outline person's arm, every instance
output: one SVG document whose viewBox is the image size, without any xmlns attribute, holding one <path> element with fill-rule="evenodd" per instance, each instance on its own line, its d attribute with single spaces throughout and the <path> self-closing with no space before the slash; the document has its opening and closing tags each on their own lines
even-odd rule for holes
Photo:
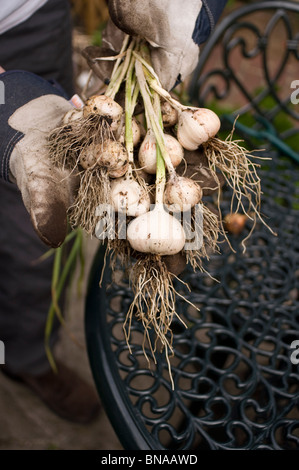
<svg viewBox="0 0 299 470">
<path fill-rule="evenodd" d="M 54 167 L 50 160 L 47 148 L 47 137 L 50 131 L 59 125 L 63 116 L 72 106 L 64 97 L 61 90 L 55 87 L 47 81 L 31 73 L 23 71 L 9 71 L 1 74 L 0 79 L 4 86 L 4 99 L 5 103 L 0 105 L 0 177 L 8 182 L 16 183 L 21 192 L 24 204 L 30 214 L 33 225 L 40 238 L 48 245 L 55 247 L 59 246 L 64 240 L 67 230 L 67 210 L 71 202 L 71 194 L 70 179 L 66 173 Z"/>
</svg>

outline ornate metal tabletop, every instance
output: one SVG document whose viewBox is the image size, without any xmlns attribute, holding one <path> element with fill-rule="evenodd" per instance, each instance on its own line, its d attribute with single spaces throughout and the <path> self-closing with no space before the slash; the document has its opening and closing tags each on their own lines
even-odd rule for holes
<svg viewBox="0 0 299 470">
<path fill-rule="evenodd" d="M 299 170 L 288 160 L 279 161 L 273 158 L 271 166 L 262 176 L 264 183 L 263 209 L 278 237 L 270 236 L 263 224 L 255 230 L 245 254 L 241 252 L 239 239 L 235 237 L 230 240 L 237 253 L 232 253 L 225 243 L 222 247 L 222 253 L 211 259 L 207 267 L 210 273 L 218 282 L 201 273 L 185 272 L 183 278 L 191 288 L 191 292 L 179 285 L 178 289 L 193 303 L 200 308 L 199 312 L 181 300 L 177 299 L 177 311 L 187 325 L 187 329 L 177 320 L 173 321 L 174 343 L 175 354 L 171 361 L 175 390 L 171 390 L 167 364 L 162 354 L 158 356 L 156 366 L 147 349 L 151 364 L 150 371 L 142 350 L 143 332 L 141 324 L 133 320 L 131 343 L 132 355 L 128 350 L 122 327 L 133 296 L 125 278 L 113 283 L 108 268 L 101 290 L 98 285 L 104 253 L 100 250 L 94 262 L 86 310 L 87 337 L 92 367 L 96 382 L 110 418 L 126 449 L 159 449 L 293 448 L 299 445 L 299 368 L 291 362 L 292 342 L 299 339 L 299 226 L 298 222 L 299 196 Z"/>
<path fill-rule="evenodd" d="M 279 152 L 268 150 L 266 156 L 272 158 L 264 162 L 259 172 L 263 187 L 262 206 L 263 215 L 277 235 L 273 236 L 263 224 L 258 224 L 247 244 L 246 253 L 242 250 L 240 237 L 231 235 L 230 240 L 234 253 L 225 241 L 221 244 L 221 253 L 213 256 L 205 267 L 214 279 L 207 274 L 186 270 L 181 278 L 190 286 L 190 292 L 185 284 L 177 283 L 176 289 L 199 309 L 177 297 L 177 311 L 186 324 L 187 328 L 177 319 L 172 320 L 174 355 L 171 359 L 174 387 L 172 391 L 167 362 L 163 354 L 157 354 L 155 364 L 150 350 L 146 350 L 150 367 L 143 353 L 143 325 L 133 319 L 130 343 L 132 354 L 130 354 L 123 331 L 123 324 L 133 297 L 128 282 L 122 270 L 116 271 L 116 280 L 112 279 L 110 269 L 106 268 L 102 288 L 99 284 L 104 259 L 104 248 L 100 249 L 93 263 L 86 303 L 86 335 L 90 361 L 96 385 L 108 415 L 125 449 L 151 449 L 192 450 L 215 449 L 299 449 L 299 355 L 293 347 L 299 339 L 299 169 L 295 161 Z M 222 213 L 229 213 L 230 194 L 227 188 L 223 194 Z M 258 2 L 265 4 L 288 4 L 292 2 Z M 241 238 L 251 229 L 248 221 Z M 223 31 L 228 35 L 228 23 Z M 232 23 L 237 30 L 236 18 Z"/>
</svg>

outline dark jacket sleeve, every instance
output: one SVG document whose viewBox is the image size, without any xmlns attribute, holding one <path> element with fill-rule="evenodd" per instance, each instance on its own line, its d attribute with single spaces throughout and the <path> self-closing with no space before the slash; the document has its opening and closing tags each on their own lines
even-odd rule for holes
<svg viewBox="0 0 299 470">
<path fill-rule="evenodd" d="M 192 37 L 195 43 L 199 45 L 205 42 L 213 31 L 217 22 L 221 15 L 228 0 L 202 0 L 203 5 L 200 13 L 197 18 L 195 28 Z"/>
<path fill-rule="evenodd" d="M 44 95 L 53 94 L 66 97 L 65 93 L 59 85 L 55 82 L 50 82 L 32 73 L 24 71 L 9 71 L 0 75 L 1 87 L 1 92 L 0 117 L 0 177 L 9 182 L 9 162 L 11 154 L 17 142 L 23 138 L 23 134 L 10 127 L 8 122 L 10 117 L 17 109 L 34 99 Z"/>
</svg>

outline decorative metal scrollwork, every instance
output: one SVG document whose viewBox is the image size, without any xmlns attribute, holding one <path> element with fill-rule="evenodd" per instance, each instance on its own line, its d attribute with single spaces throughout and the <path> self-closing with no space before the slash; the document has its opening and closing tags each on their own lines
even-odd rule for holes
<svg viewBox="0 0 299 470">
<path fill-rule="evenodd" d="M 293 365 L 290 359 L 292 341 L 299 339 L 299 231 L 298 214 L 299 192 L 299 170 L 288 160 L 278 161 L 274 155 L 270 167 L 260 175 L 268 183 L 263 200 L 263 209 L 278 237 L 272 236 L 264 225 L 258 226 L 248 243 L 246 254 L 242 252 L 239 238 L 230 238 L 235 254 L 224 244 L 220 255 L 215 255 L 205 267 L 219 283 L 204 274 L 185 272 L 184 279 L 191 288 L 191 292 L 181 285 L 177 286 L 189 301 L 200 307 L 199 311 L 177 298 L 177 312 L 187 325 L 187 330 L 177 318 L 173 322 L 174 356 L 171 361 L 175 390 L 171 390 L 167 364 L 163 355 L 158 353 L 156 365 L 150 351 L 146 349 L 151 369 L 143 353 L 143 327 L 134 319 L 130 343 L 132 354 L 128 350 L 122 327 L 133 296 L 125 278 L 115 285 L 107 272 L 106 311 L 105 321 L 98 327 L 100 337 L 108 338 L 121 382 L 132 408 L 156 443 L 156 448 L 175 449 L 291 449 L 299 447 L 299 365 Z M 114 384 L 106 385 L 108 394 L 112 397 Z M 223 210 L 229 209 L 229 197 L 223 203 Z M 98 358 L 98 362 L 106 359 Z"/>
<path fill-rule="evenodd" d="M 236 103 L 236 98 L 243 100 L 244 105 L 233 113 L 236 117 L 253 110 L 273 124 L 281 112 L 289 116 L 293 125 L 299 118 L 298 108 L 291 102 L 292 91 L 291 85 L 293 80 L 298 80 L 299 40 L 298 28 L 299 6 L 291 2 L 259 2 L 254 5 L 238 10 L 229 16 L 217 33 L 204 49 L 197 68 L 192 77 L 190 92 L 192 100 L 202 105 L 214 99 L 224 101 L 226 107 L 231 108 L 230 102 Z M 258 69 L 259 77 L 259 83 L 252 82 L 252 77 L 246 74 L 251 73 L 251 68 Z M 281 133 L 280 137 L 284 139 L 297 132 L 298 129 L 288 129 Z M 273 43 L 277 44 L 276 38 L 278 33 L 282 41 L 279 49 L 273 50 Z M 258 19 L 260 12 L 267 17 L 267 24 L 259 23 Z M 289 82 L 288 86 L 280 87 L 280 80 L 284 78 L 287 74 Z M 217 48 L 217 54 L 213 54 L 214 62 L 217 66 L 211 64 L 211 50 Z M 271 99 L 271 108 L 266 106 Z"/>
</svg>

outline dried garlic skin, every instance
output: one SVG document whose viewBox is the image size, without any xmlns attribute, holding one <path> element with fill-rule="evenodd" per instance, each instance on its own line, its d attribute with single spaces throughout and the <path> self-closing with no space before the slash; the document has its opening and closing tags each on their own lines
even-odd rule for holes
<svg viewBox="0 0 299 470">
<path fill-rule="evenodd" d="M 217 134 L 220 129 L 221 125 L 220 119 L 218 117 L 213 111 L 205 108 L 199 108 L 195 110 L 191 109 L 185 109 L 180 113 L 177 132 L 177 138 L 183 147 L 188 150 L 195 150 L 202 144 L 206 142 Z"/>
</svg>

